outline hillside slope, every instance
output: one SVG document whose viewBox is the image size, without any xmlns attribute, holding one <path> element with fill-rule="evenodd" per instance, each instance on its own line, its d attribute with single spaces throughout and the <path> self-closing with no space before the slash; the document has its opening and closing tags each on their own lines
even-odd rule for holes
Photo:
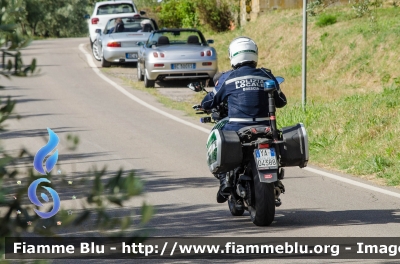
<svg viewBox="0 0 400 264">
<path fill-rule="evenodd" d="M 219 67 L 221 71 L 229 69 L 228 46 L 231 40 L 238 36 L 249 36 L 257 42 L 259 49 L 259 65 L 271 69 L 275 75 L 283 76 L 286 80 L 282 87 L 289 100 L 288 106 L 278 112 L 279 126 L 285 126 L 300 122 L 305 123 L 310 139 L 311 162 L 328 168 L 367 177 L 391 185 L 400 185 L 400 66 L 400 8 L 393 7 L 378 9 L 375 15 L 376 22 L 371 22 L 370 17 L 356 18 L 350 6 L 329 8 L 324 12 L 337 17 L 337 23 L 320 28 L 314 24 L 320 17 L 309 17 L 308 38 L 307 113 L 301 110 L 301 76 L 302 10 L 276 11 L 262 15 L 255 22 L 247 24 L 244 28 L 221 34 L 206 33 L 207 38 L 213 38 L 219 55 Z"/>
</svg>

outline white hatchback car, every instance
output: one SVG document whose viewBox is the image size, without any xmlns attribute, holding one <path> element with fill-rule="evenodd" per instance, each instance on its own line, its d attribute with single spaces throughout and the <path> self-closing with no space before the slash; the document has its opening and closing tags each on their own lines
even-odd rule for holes
<svg viewBox="0 0 400 264">
<path fill-rule="evenodd" d="M 143 15 L 147 12 L 141 11 L 139 13 L 136 7 L 132 0 L 116 0 L 114 1 L 105 1 L 96 3 L 93 11 L 92 16 L 87 15 L 85 16 L 88 20 L 88 24 L 90 43 L 92 47 L 97 35 L 96 29 L 100 29 L 103 30 L 109 20 L 114 18 L 132 16 L 140 14 Z"/>
</svg>

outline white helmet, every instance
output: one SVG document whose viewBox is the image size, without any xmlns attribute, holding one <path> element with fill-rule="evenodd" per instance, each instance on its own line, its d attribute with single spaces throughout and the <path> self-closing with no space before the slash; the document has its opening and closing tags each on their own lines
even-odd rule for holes
<svg viewBox="0 0 400 264">
<path fill-rule="evenodd" d="M 149 19 L 145 19 L 140 22 L 141 26 L 145 26 L 143 25 L 148 24 L 152 25 L 152 21 Z"/>
<path fill-rule="evenodd" d="M 235 68 L 241 64 L 249 63 L 253 63 L 255 68 L 257 66 L 258 58 L 258 49 L 256 43 L 251 39 L 247 37 L 238 37 L 231 42 L 229 46 L 229 57 L 231 64 L 232 67 Z"/>
</svg>

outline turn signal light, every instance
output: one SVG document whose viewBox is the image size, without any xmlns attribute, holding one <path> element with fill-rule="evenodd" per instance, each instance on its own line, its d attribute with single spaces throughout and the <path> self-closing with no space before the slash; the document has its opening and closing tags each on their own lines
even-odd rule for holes
<svg viewBox="0 0 400 264">
<path fill-rule="evenodd" d="M 99 22 L 99 18 L 92 18 L 91 21 L 92 24 L 97 24 Z"/>
<path fill-rule="evenodd" d="M 121 43 L 119 42 L 109 42 L 108 44 L 107 42 L 107 47 L 121 47 Z"/>
</svg>

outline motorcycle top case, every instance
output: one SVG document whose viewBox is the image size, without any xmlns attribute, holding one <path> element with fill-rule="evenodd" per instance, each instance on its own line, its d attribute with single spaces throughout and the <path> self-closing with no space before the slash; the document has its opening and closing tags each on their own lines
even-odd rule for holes
<svg viewBox="0 0 400 264">
<path fill-rule="evenodd" d="M 280 159 L 281 166 L 298 166 L 301 168 L 306 167 L 309 159 L 309 155 L 308 136 L 305 129 L 304 125 L 301 123 L 295 124 L 297 125 L 282 128 L 282 136 L 283 144 L 279 144 L 279 149 L 281 158 Z"/>
<path fill-rule="evenodd" d="M 207 163 L 211 172 L 214 174 L 219 173 L 224 173 L 234 169 L 238 167 L 241 163 L 243 158 L 242 149 L 241 143 L 239 137 L 235 131 L 226 131 L 215 129 L 214 128 L 209 135 L 207 142 Z"/>
</svg>

